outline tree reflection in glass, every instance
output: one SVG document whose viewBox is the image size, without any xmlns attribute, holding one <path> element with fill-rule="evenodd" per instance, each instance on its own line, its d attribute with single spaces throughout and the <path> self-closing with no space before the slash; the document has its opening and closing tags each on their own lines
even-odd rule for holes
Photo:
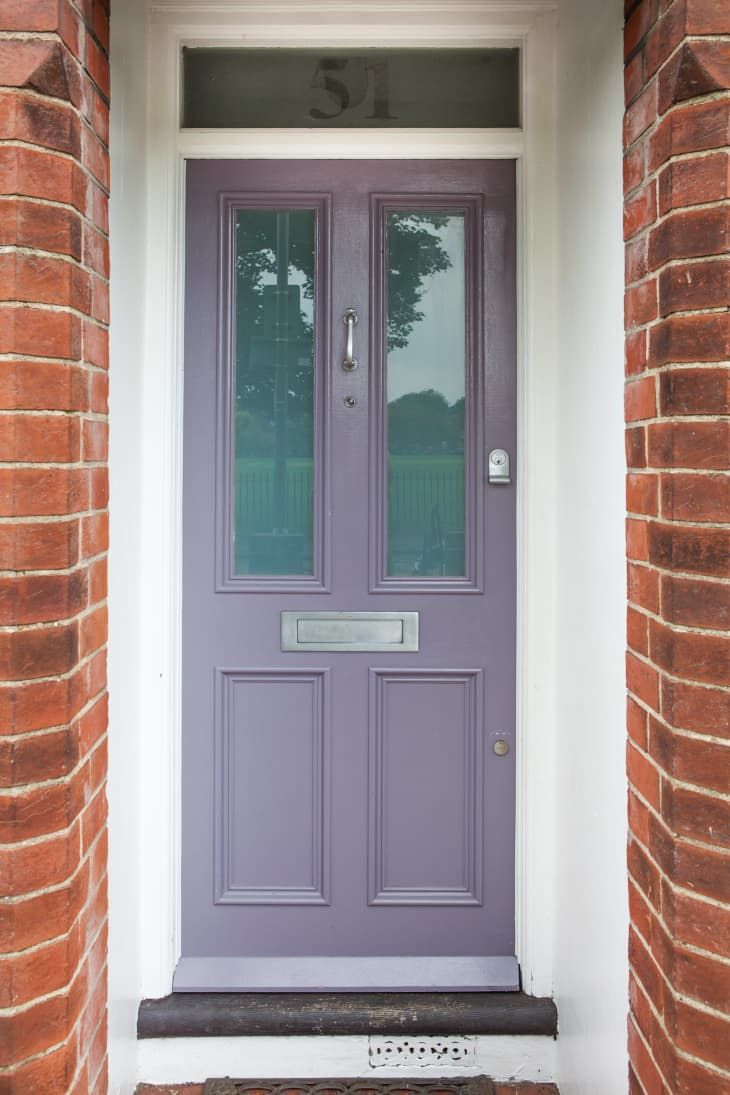
<svg viewBox="0 0 730 1095">
<path fill-rule="evenodd" d="M 395 577 L 460 577 L 465 575 L 464 530 L 465 313 L 464 215 L 426 212 L 390 212 L 387 225 L 386 295 L 388 319 L 387 348 L 388 454 L 388 575 Z"/>
<path fill-rule="evenodd" d="M 237 212 L 236 233 L 234 493 L 234 554 L 236 574 L 311 575 L 313 563 L 312 538 L 314 253 L 315 214 L 313 210 L 290 211 L 251 209 Z"/>
</svg>

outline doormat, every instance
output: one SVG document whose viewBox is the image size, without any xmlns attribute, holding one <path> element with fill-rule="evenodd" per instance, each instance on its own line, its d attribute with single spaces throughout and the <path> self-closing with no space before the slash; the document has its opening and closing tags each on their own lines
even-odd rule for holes
<svg viewBox="0 0 730 1095">
<path fill-rule="evenodd" d="M 420 1080 L 397 1079 L 385 1082 L 366 1079 L 340 1079 L 309 1081 L 264 1080 L 208 1079 L 205 1085 L 203 1095 L 496 1095 L 493 1081 L 483 1076 L 473 1076 L 462 1079 Z"/>
</svg>

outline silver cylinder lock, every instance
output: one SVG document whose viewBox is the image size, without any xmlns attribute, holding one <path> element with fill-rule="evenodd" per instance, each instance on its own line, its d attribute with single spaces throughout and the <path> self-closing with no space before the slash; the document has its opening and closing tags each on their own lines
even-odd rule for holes
<svg viewBox="0 0 730 1095">
<path fill-rule="evenodd" d="M 490 451 L 488 458 L 488 480 L 490 484 L 497 485 L 508 484 L 511 482 L 509 453 L 505 450 L 500 448 L 496 448 Z"/>
</svg>

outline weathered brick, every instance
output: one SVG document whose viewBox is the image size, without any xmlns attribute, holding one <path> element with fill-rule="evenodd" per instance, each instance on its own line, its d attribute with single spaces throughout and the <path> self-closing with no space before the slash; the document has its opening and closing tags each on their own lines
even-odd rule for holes
<svg viewBox="0 0 730 1095">
<path fill-rule="evenodd" d="M 43 463 L 75 463 L 79 460 L 81 448 L 80 440 L 81 424 L 78 418 L 64 415 L 21 414 L 0 415 L 0 462 Z"/>
<path fill-rule="evenodd" d="M 651 279 L 628 289 L 625 294 L 625 324 L 627 329 L 647 324 L 658 316 L 658 285 L 656 279 Z"/>
<path fill-rule="evenodd" d="M 650 626 L 650 656 L 653 663 L 673 676 L 693 681 L 728 687 L 730 683 L 730 638 L 676 630 L 652 620 Z"/>
<path fill-rule="evenodd" d="M 626 22 L 624 32 L 624 58 L 630 57 L 645 37 L 657 19 L 658 7 L 657 0 L 646 0 L 635 8 Z"/>
<path fill-rule="evenodd" d="M 684 40 L 676 53 L 658 75 L 658 98 L 659 112 L 663 113 L 675 105 L 697 97 L 727 90 L 730 86 L 730 54 L 725 41 L 701 40 Z"/>
<path fill-rule="evenodd" d="M 689 206 L 719 201 L 728 197 L 730 192 L 730 158 L 724 153 L 713 153 L 708 155 L 700 156 L 689 159 L 672 161 L 662 172 L 659 177 L 659 214 L 664 215 L 670 211 Z"/>
<path fill-rule="evenodd" d="M 78 316 L 70 312 L 51 310 L 29 306 L 16 307 L 3 304 L 0 308 L 0 352 L 49 358 L 78 360 L 81 353 L 81 324 Z"/>
<path fill-rule="evenodd" d="M 26 680 L 63 674 L 69 672 L 77 661 L 79 645 L 77 627 L 70 624 L 52 627 L 39 627 L 0 633 L 0 680 Z"/>
<path fill-rule="evenodd" d="M 684 682 L 664 679 L 662 683 L 662 709 L 664 716 L 672 725 L 695 733 L 730 738 L 730 693 L 707 687 L 700 687 Z"/>
<path fill-rule="evenodd" d="M 73 94 L 72 79 L 61 44 L 57 40 L 47 39 L 10 39 L 0 40 L 0 83 L 4 87 L 26 88 L 57 99 L 70 100 Z"/>
<path fill-rule="evenodd" d="M 625 340 L 625 371 L 627 376 L 633 376 L 645 371 L 648 357 L 648 338 L 646 330 L 642 329 L 627 334 Z"/>
<path fill-rule="evenodd" d="M 23 625 L 57 621 L 70 618 L 78 613 L 85 604 L 87 595 L 87 578 L 83 569 L 69 573 L 51 574 L 21 574 L 11 577 L 0 577 L 0 624 L 4 626 L 13 624 Z"/>
<path fill-rule="evenodd" d="M 659 279 L 659 303 L 661 314 L 666 316 L 676 311 L 690 311 L 696 309 L 725 308 L 730 298 L 730 260 L 722 258 L 705 262 L 694 262 L 668 267 L 661 272 Z"/>
<path fill-rule="evenodd" d="M 699 475 L 678 473 L 663 476 L 661 486 L 662 512 L 665 517 L 675 520 L 700 523 L 707 522 L 724 523 L 730 513 L 730 475 Z"/>
<path fill-rule="evenodd" d="M 686 0 L 687 9 L 686 20 L 686 32 L 690 35 L 725 35 L 730 34 L 730 11 L 724 0 Z"/>
<path fill-rule="evenodd" d="M 730 802 L 721 796 L 704 794 L 696 790 L 667 783 L 662 793 L 662 814 L 668 826 L 680 836 L 705 843 L 730 848 Z M 702 963 L 698 961 L 692 970 L 692 962 L 685 960 L 684 988 L 678 983 L 679 988 L 703 1002 L 710 1003 L 708 997 L 709 979 L 705 978 Z M 723 1007 L 730 997 L 729 992 L 722 1004 L 716 998 L 714 1006 Z M 693 973 L 697 977 L 690 992 L 690 984 Z M 698 987 L 705 982 L 704 991 Z"/>
<path fill-rule="evenodd" d="M 78 158 L 80 153 L 80 125 L 77 113 L 67 105 L 54 101 L 45 101 L 29 94 L 20 94 L 16 92 L 0 92 L 0 127 L 6 139 L 20 141 L 64 153 Z"/>
<path fill-rule="evenodd" d="M 625 421 L 629 423 L 645 419 L 653 419 L 656 415 L 656 381 L 654 376 L 648 376 L 628 381 L 625 385 L 624 395 L 625 413 Z"/>
<path fill-rule="evenodd" d="M 726 254 L 728 249 L 728 224 L 730 219 L 727 206 L 717 206 L 671 214 L 651 232 L 649 242 L 649 268 L 653 270 L 672 260 Z"/>
<path fill-rule="evenodd" d="M 730 760 L 729 745 L 700 739 L 675 732 L 656 717 L 649 716 L 649 753 L 660 768 L 673 779 L 694 785 L 698 788 L 725 793 L 727 765 Z M 708 638 L 700 635 L 698 639 Z"/>
<path fill-rule="evenodd" d="M 649 523 L 648 540 L 649 561 L 662 569 L 727 578 L 730 565 L 730 528 L 703 528 L 694 526 L 672 525 L 655 521 Z"/>
<path fill-rule="evenodd" d="M 94 366 L 107 364 L 106 335 L 99 333 L 109 318 L 108 198 L 89 172 L 108 185 L 108 106 L 81 65 L 88 56 L 94 80 L 107 80 L 108 4 L 87 0 L 28 0 L 21 4 L 0 0 L 0 27 L 14 34 L 0 42 L 0 129 L 9 141 L 0 153 L 0 353 L 13 354 L 0 367 L 0 513 L 14 520 L 0 523 L 0 626 L 0 796 L 0 889 L 16 899 L 0 909 L 0 951 L 24 952 L 2 966 L 0 1003 L 23 1008 L 4 1019 L 0 1053 L 6 1095 L 46 1089 L 100 1095 L 105 1089 L 105 889 L 106 655 L 107 437 L 104 416 L 107 410 L 108 380 Z"/>
<path fill-rule="evenodd" d="M 654 613 L 658 613 L 660 601 L 660 577 L 656 570 L 648 566 L 629 562 L 627 569 L 628 601 Z"/>
<path fill-rule="evenodd" d="M 730 423 L 723 421 L 708 422 L 679 420 L 654 423 L 648 426 L 648 461 L 651 466 L 661 468 L 705 469 L 722 471 L 727 470 L 730 462 Z"/>
<path fill-rule="evenodd" d="M 660 378 L 660 409 L 662 414 L 668 417 L 688 415 L 726 415 L 730 413 L 730 370 L 713 368 L 711 369 L 674 369 L 663 372 Z"/>
<path fill-rule="evenodd" d="M 628 468 L 641 468 L 646 466 L 646 427 L 635 427 L 626 430 L 625 437 L 625 444 L 627 464 Z"/>
<path fill-rule="evenodd" d="M 645 229 L 656 220 L 657 212 L 657 194 L 656 181 L 652 179 L 635 194 L 628 198 L 624 205 L 623 224 L 625 240 L 629 240 Z"/>
<path fill-rule="evenodd" d="M 730 630 L 730 585 L 713 582 L 679 578 L 667 575 L 662 579 L 662 607 L 664 618 L 669 622 L 691 627 L 703 627 L 718 630 Z"/>
<path fill-rule="evenodd" d="M 655 710 L 659 709 L 659 674 L 654 667 L 636 657 L 629 652 L 627 656 L 627 680 L 629 691 L 648 706 Z"/>
<path fill-rule="evenodd" d="M 628 473 L 626 487 L 626 497 L 627 509 L 630 513 L 654 516 L 658 515 L 658 476 L 651 474 L 637 474 Z"/>
<path fill-rule="evenodd" d="M 50 570 L 63 569 L 75 565 L 79 558 L 79 523 L 75 521 L 58 521 L 39 524 L 33 522 L 13 524 L 0 524 L 0 554 L 7 564 L 8 569 L 27 570 Z"/>
<path fill-rule="evenodd" d="M 648 240 L 645 234 L 626 242 L 625 247 L 625 280 L 628 287 L 635 282 L 642 280 L 648 274 Z"/>
<path fill-rule="evenodd" d="M 80 468 L 38 467 L 12 467 L 5 469 L 0 466 L 0 515 L 15 516 L 65 516 L 89 509 L 91 472 Z"/>
<path fill-rule="evenodd" d="M 680 1000 L 676 1004 L 677 1014 L 676 1022 L 678 1047 L 694 1057 L 706 1061 L 715 1066 L 730 1072 L 730 1016 L 723 1018 L 694 1007 L 687 1002 Z"/>
<path fill-rule="evenodd" d="M 664 117 L 649 139 L 648 172 L 654 172 L 671 157 L 699 151 L 725 148 L 730 138 L 730 101 L 711 101 L 694 104 L 689 104 L 676 108 Z"/>
<path fill-rule="evenodd" d="M 74 209 L 11 198 L 0 202 L 0 245 L 18 246 L 37 249 L 41 251 L 68 255 L 80 261 L 82 252 L 82 223 L 78 211 Z"/>
<path fill-rule="evenodd" d="M 686 12 L 686 5 L 685 0 L 675 0 L 661 18 L 653 29 L 647 42 L 645 50 L 647 79 L 651 78 L 673 53 L 681 42 L 685 32 Z"/>
<path fill-rule="evenodd" d="M 624 116 L 624 147 L 627 148 L 652 126 L 657 116 L 657 89 L 656 82 L 652 82 L 631 105 Z"/>
</svg>

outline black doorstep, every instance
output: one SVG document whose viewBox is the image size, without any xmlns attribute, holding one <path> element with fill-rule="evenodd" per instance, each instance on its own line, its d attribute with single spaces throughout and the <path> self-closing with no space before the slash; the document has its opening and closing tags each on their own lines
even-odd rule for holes
<svg viewBox="0 0 730 1095">
<path fill-rule="evenodd" d="M 160 999 L 146 999 L 141 1002 L 138 1015 L 137 1038 L 279 1035 L 448 1035 L 536 1035 L 555 1036 L 557 1032 L 557 1012 L 553 999 L 532 997 L 520 992 L 396 993 L 173 993 Z"/>
</svg>

